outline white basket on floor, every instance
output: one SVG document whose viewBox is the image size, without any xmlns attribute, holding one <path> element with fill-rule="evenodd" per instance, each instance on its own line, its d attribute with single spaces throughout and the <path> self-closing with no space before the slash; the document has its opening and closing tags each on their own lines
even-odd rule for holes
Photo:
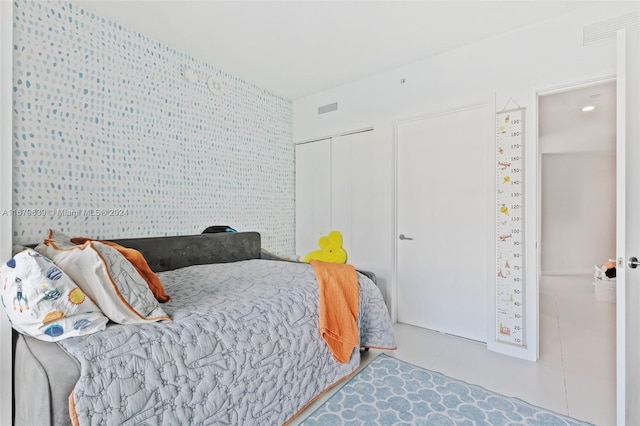
<svg viewBox="0 0 640 426">
<path fill-rule="evenodd" d="M 601 302 L 616 303 L 616 279 L 604 279 L 602 280 L 597 280 L 593 283 L 595 287 L 595 294 L 596 300 Z"/>
<path fill-rule="evenodd" d="M 596 300 L 603 302 L 614 303 L 616 302 L 616 278 L 608 278 L 605 273 L 606 270 L 602 267 L 598 266 L 594 266 L 595 271 L 594 274 L 594 280 L 595 292 Z"/>
</svg>

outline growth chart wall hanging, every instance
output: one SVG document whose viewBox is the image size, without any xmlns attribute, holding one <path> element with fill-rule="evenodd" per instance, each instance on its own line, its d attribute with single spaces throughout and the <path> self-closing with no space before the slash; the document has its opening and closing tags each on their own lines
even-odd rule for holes
<svg viewBox="0 0 640 426">
<path fill-rule="evenodd" d="M 524 117 L 525 107 L 501 111 L 496 114 L 496 198 L 497 205 L 495 213 L 496 225 L 496 341 L 503 342 L 525 347 L 525 335 L 524 308 L 525 304 L 524 237 Z"/>
</svg>

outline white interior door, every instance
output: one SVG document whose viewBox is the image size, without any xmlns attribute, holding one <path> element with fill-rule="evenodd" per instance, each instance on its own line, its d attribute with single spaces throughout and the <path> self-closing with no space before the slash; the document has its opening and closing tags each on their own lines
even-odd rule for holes
<svg viewBox="0 0 640 426">
<path fill-rule="evenodd" d="M 302 256 L 318 248 L 318 242 L 319 238 L 331 231 L 331 138 L 296 145 L 296 254 Z"/>
<path fill-rule="evenodd" d="M 617 273 L 617 398 L 617 424 L 640 425 L 640 361 L 640 293 L 640 267 L 631 268 L 629 264 L 630 257 L 640 258 L 640 123 L 638 119 L 640 115 L 640 32 L 636 31 L 621 30 L 618 34 L 617 43 L 617 204 L 616 254 L 618 262 Z"/>
<path fill-rule="evenodd" d="M 398 321 L 480 341 L 486 341 L 486 300 L 488 256 L 487 249 L 488 229 L 487 204 L 490 200 L 487 185 L 488 174 L 487 153 L 487 107 L 480 107 L 404 122 L 397 125 L 397 303 Z"/>
</svg>

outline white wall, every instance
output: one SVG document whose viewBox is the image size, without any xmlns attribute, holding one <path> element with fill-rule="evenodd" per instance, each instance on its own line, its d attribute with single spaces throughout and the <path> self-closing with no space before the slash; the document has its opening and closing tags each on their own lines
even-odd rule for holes
<svg viewBox="0 0 640 426">
<path fill-rule="evenodd" d="M 581 152 L 604 153 L 615 153 L 615 128 L 612 135 L 604 126 L 599 123 L 590 123 L 577 129 L 573 126 L 569 126 L 565 129 L 544 136 L 540 136 L 539 142 L 540 146 L 540 152 L 544 154 L 551 153 Z M 613 125 L 610 127 L 615 127 L 615 114 L 611 119 Z M 576 130 L 580 130 L 577 135 Z"/>
<path fill-rule="evenodd" d="M 381 226 L 378 231 L 381 251 L 386 261 L 382 267 L 392 287 L 386 292 L 393 295 L 394 251 L 394 149 L 393 126 L 398 119 L 432 114 L 467 106 L 485 103 L 497 110 L 501 109 L 511 97 L 522 106 L 528 107 L 526 117 L 526 162 L 525 190 L 527 206 L 526 248 L 527 292 L 526 314 L 528 334 L 526 351 L 488 344 L 490 348 L 532 359 L 537 358 L 537 298 L 536 275 L 538 268 L 536 254 L 537 225 L 536 220 L 537 168 L 536 136 L 536 92 L 571 83 L 587 81 L 614 75 L 616 71 L 615 39 L 582 47 L 582 26 L 638 10 L 638 4 L 617 2 L 583 9 L 497 37 L 485 40 L 393 70 L 293 101 L 294 141 L 307 140 L 354 129 L 372 126 L 376 128 L 378 149 L 374 152 L 380 163 L 379 172 L 383 182 L 378 191 L 383 194 L 378 211 L 373 212 Z M 338 103 L 338 111 L 318 116 L 316 108 L 334 102 Z M 495 288 L 490 288 L 488 294 L 488 312 L 494 312 Z M 495 336 L 488 330 L 490 342 Z M 487 199 L 488 209 L 494 202 Z"/>
<path fill-rule="evenodd" d="M 541 256 L 541 274 L 546 275 L 585 274 L 593 273 L 593 265 L 599 265 L 615 257 L 616 198 L 615 189 L 615 156 L 610 154 L 593 153 L 542 154 L 541 221 L 542 225 Z"/>
</svg>

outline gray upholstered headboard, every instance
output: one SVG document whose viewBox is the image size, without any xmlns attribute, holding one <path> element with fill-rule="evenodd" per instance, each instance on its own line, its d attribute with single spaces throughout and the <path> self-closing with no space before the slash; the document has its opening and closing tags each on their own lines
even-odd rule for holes
<svg viewBox="0 0 640 426">
<path fill-rule="evenodd" d="M 194 265 L 231 262 L 252 259 L 257 259 L 261 257 L 261 240 L 259 232 L 224 232 L 194 235 L 122 239 L 115 239 L 109 240 L 126 247 L 136 249 L 142 253 L 153 272 L 161 272 Z"/>
<path fill-rule="evenodd" d="M 189 266 L 216 263 L 222 263 L 261 258 L 261 235 L 257 232 L 222 232 L 195 235 L 112 239 L 107 239 L 125 247 L 136 249 L 142 253 L 153 272 L 161 272 Z M 33 248 L 38 244 L 33 244 L 26 246 Z"/>
</svg>

